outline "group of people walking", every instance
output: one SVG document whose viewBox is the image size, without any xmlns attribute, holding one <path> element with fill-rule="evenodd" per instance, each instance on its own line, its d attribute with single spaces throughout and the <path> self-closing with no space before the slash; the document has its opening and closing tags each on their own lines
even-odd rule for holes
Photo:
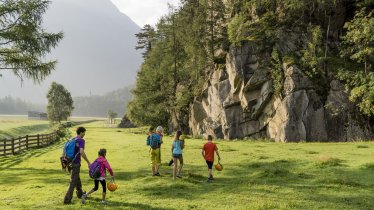
<svg viewBox="0 0 374 210">
<path fill-rule="evenodd" d="M 152 165 L 152 176 L 160 176 L 159 170 L 161 163 L 161 146 L 163 143 L 162 139 L 163 137 L 163 130 L 161 126 L 158 126 L 155 132 L 153 127 L 150 127 L 146 142 L 150 147 L 150 153 Z M 181 178 L 181 172 L 184 163 L 183 158 L 183 150 L 185 147 L 185 140 L 182 136 L 182 131 L 178 130 L 175 135 L 171 147 L 171 154 L 172 158 L 169 163 L 169 166 L 173 164 L 173 179 Z M 212 169 L 214 161 L 214 153 L 216 153 L 219 161 L 221 158 L 219 154 L 217 144 L 213 143 L 213 139 L 211 135 L 207 135 L 207 143 L 204 144 L 201 154 L 205 160 L 208 167 L 208 182 L 212 182 L 213 178 Z M 177 166 L 179 161 L 179 167 Z"/>
<path fill-rule="evenodd" d="M 84 137 L 87 130 L 83 127 L 78 127 L 76 131 L 77 136 L 67 142 L 64 147 L 61 162 L 64 168 L 68 169 L 70 173 L 70 181 L 69 186 L 64 198 L 64 204 L 71 204 L 72 197 L 75 189 L 77 197 L 81 199 L 82 204 L 84 204 L 88 196 L 97 191 L 100 183 L 102 187 L 102 204 L 106 204 L 106 192 L 107 188 L 106 183 L 106 170 L 110 173 L 112 182 L 114 179 L 114 173 L 109 163 L 106 158 L 107 150 L 103 148 L 98 151 L 98 158 L 93 162 L 98 162 L 100 166 L 100 177 L 93 180 L 94 187 L 87 193 L 82 190 L 82 186 L 80 177 L 81 157 L 85 160 L 90 169 L 91 164 L 85 153 L 85 142 Z M 147 144 L 150 148 L 149 152 L 151 157 L 152 167 L 152 176 L 160 176 L 159 170 L 161 163 L 161 146 L 163 143 L 163 128 L 159 125 L 155 130 L 152 126 L 149 130 L 149 133 L 147 137 Z M 184 164 L 183 157 L 183 151 L 185 147 L 185 140 L 182 136 L 182 131 L 177 131 L 174 137 L 171 147 L 171 159 L 169 163 L 170 167 L 173 163 L 173 179 L 182 178 L 181 173 Z M 207 141 L 202 148 L 201 154 L 205 160 L 208 167 L 208 182 L 213 181 L 212 168 L 214 160 L 214 153 L 216 153 L 219 161 L 221 159 L 218 150 L 217 145 L 212 142 L 213 139 L 211 135 L 207 135 Z M 69 144 L 73 145 L 72 146 L 71 152 L 69 151 Z"/>
</svg>

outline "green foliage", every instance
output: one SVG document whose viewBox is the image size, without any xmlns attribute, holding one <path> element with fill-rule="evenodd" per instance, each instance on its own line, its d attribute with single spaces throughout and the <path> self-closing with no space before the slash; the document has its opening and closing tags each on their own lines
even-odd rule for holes
<svg viewBox="0 0 374 210">
<path fill-rule="evenodd" d="M 32 0 L 28 1 L 20 0 L 7 0 L 5 1 L 1 1 L 0 8 L 0 70 L 10 70 L 22 80 L 24 77 L 33 79 L 36 83 L 42 81 L 55 67 L 56 61 L 44 61 L 44 56 L 51 51 L 50 50 L 56 46 L 63 36 L 62 32 L 56 33 L 47 33 L 42 27 L 42 16 L 45 12 L 50 2 L 46 0 Z"/>
<path fill-rule="evenodd" d="M 108 120 L 109 118 L 109 122 L 111 125 L 114 121 L 113 120 L 119 115 L 117 113 L 111 110 L 108 110 L 107 114 Z"/>
<path fill-rule="evenodd" d="M 273 81 L 274 91 L 275 95 L 280 96 L 281 96 L 283 88 L 284 75 L 282 67 L 282 62 L 277 49 L 275 48 L 274 47 L 272 54 L 272 63 L 273 67 L 271 71 L 271 73 Z"/>
<path fill-rule="evenodd" d="M 362 113 L 369 116 L 374 116 L 374 73 L 372 72 L 365 74 L 361 71 L 361 72 L 340 71 L 337 75 L 338 78 L 343 81 L 346 85 L 350 95 L 349 97 L 350 101 L 358 103 L 357 105 Z"/>
<path fill-rule="evenodd" d="M 73 105 L 73 101 L 70 92 L 64 88 L 64 86 L 55 82 L 52 82 L 52 83 L 49 90 L 47 94 L 48 103 L 47 108 L 48 117 L 51 122 L 56 122 L 60 123 L 63 120 L 67 120 L 67 118 L 72 115 L 71 114 L 74 108 Z"/>
<path fill-rule="evenodd" d="M 147 56 L 138 74 L 137 85 L 133 91 L 134 99 L 129 104 L 127 114 L 130 120 L 138 125 L 156 125 L 158 124 L 166 126 L 171 120 L 171 116 L 176 116 L 176 113 L 184 115 L 180 118 L 185 120 L 188 115 L 189 105 L 193 98 L 193 94 L 204 78 L 209 72 L 213 70 L 214 54 L 215 50 L 222 48 L 226 43 L 227 36 L 226 32 L 224 15 L 225 11 L 224 6 L 222 1 L 199 1 L 182 1 L 183 6 L 177 10 L 170 8 L 170 13 L 162 18 L 158 23 L 155 29 L 156 35 L 152 45 L 152 50 L 148 52 Z M 186 122 L 176 122 L 180 125 Z"/>
<path fill-rule="evenodd" d="M 320 26 L 309 26 L 308 29 L 308 34 L 309 36 L 306 49 L 302 51 L 303 54 L 301 58 L 301 64 L 307 69 L 306 74 L 311 78 L 318 78 L 322 76 L 323 75 L 321 62 L 322 62 L 323 57 L 322 56 L 322 34 Z"/>
<path fill-rule="evenodd" d="M 347 31 L 346 35 L 343 38 L 343 46 L 341 50 L 341 54 L 350 58 L 360 63 L 364 63 L 365 65 L 364 69 L 366 73 L 371 67 L 370 62 L 368 66 L 367 63 L 370 57 L 373 58 L 374 48 L 374 18 L 372 10 L 367 15 L 364 8 L 356 13 L 354 18 L 349 22 L 345 23 L 344 27 Z"/>
<path fill-rule="evenodd" d="M 146 58 L 149 53 L 152 49 L 152 45 L 156 38 L 156 33 L 154 28 L 148 24 L 147 24 L 140 30 L 142 31 L 134 35 L 137 37 L 138 41 L 137 42 L 137 47 L 136 45 L 135 49 L 143 49 L 144 51 L 142 54 L 144 59 L 145 58 Z"/>
<path fill-rule="evenodd" d="M 243 15 L 239 14 L 232 18 L 228 25 L 228 36 L 230 43 L 234 45 L 235 46 L 241 46 L 241 42 L 246 39 L 244 37 L 245 35 L 245 30 L 248 26 L 247 25 L 246 20 Z"/>
<path fill-rule="evenodd" d="M 284 78 L 282 64 L 296 65 L 313 81 L 316 91 L 324 101 L 328 94 L 330 82 L 341 65 L 335 66 L 338 62 L 330 63 L 330 58 L 335 58 L 339 53 L 336 45 L 340 40 L 331 32 L 340 30 L 337 26 L 336 13 L 346 7 L 358 9 L 365 5 L 369 8 L 366 0 L 351 2 L 345 2 L 338 0 L 257 0 L 242 1 L 238 0 L 227 1 L 199 0 L 181 0 L 181 6 L 177 9 L 170 8 L 170 13 L 162 18 L 153 30 L 149 27 L 144 27 L 142 36 L 138 36 L 142 48 L 147 49 L 147 55 L 138 75 L 137 84 L 134 90 L 134 99 L 129 104 L 128 115 L 131 121 L 139 125 L 166 125 L 175 121 L 174 116 L 181 115 L 180 119 L 188 119 L 189 106 L 195 98 L 202 94 L 202 88 L 213 72 L 218 69 L 223 57 L 229 50 L 228 41 L 234 48 L 247 42 L 251 44 L 260 61 L 259 66 L 266 68 L 270 68 L 276 94 L 281 95 Z M 368 35 L 372 34 L 371 13 L 366 12 L 364 17 L 358 14 L 353 22 L 347 24 L 356 25 L 361 22 L 365 27 L 360 29 L 367 30 L 361 35 L 363 40 L 367 40 Z M 365 93 L 369 88 L 353 90 L 351 99 L 358 102 L 365 98 L 361 106 L 365 109 L 370 109 L 370 97 Z M 358 30 L 358 27 L 352 27 L 346 30 Z M 372 50 L 365 50 L 366 56 Z M 176 123 L 180 125 L 182 121 L 178 119 Z M 370 65 L 370 57 L 366 60 Z M 371 41 L 368 46 L 373 47 Z"/>
</svg>

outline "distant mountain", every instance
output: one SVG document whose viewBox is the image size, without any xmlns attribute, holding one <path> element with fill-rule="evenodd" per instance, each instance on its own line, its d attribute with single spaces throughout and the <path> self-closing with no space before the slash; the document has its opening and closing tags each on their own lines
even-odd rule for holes
<svg viewBox="0 0 374 210">
<path fill-rule="evenodd" d="M 74 103 L 74 107 L 73 116 L 85 116 L 102 117 L 106 117 L 109 110 L 111 110 L 118 114 L 118 117 L 122 117 L 125 113 L 127 104 L 132 98 L 130 91 L 133 87 L 125 87 L 108 93 L 103 95 L 97 95 L 81 97 L 74 97 L 73 99 Z"/>
<path fill-rule="evenodd" d="M 63 31 L 65 36 L 57 48 L 53 50 L 47 59 L 57 59 L 59 62 L 55 71 L 44 81 L 40 85 L 36 85 L 29 81 L 25 81 L 22 88 L 20 81 L 9 72 L 2 72 L 3 77 L 0 77 L 0 98 L 9 95 L 27 100 L 36 103 L 46 103 L 46 93 L 52 81 L 55 81 L 61 84 L 70 91 L 73 97 L 81 96 L 98 95 L 129 85 L 134 84 L 136 79 L 136 73 L 142 61 L 141 53 L 134 49 L 136 42 L 136 38 L 134 34 L 139 32 L 140 28 L 132 20 L 122 13 L 108 0 L 53 0 L 49 8 L 44 17 L 44 23 L 45 27 L 48 32 L 54 32 Z"/>
</svg>

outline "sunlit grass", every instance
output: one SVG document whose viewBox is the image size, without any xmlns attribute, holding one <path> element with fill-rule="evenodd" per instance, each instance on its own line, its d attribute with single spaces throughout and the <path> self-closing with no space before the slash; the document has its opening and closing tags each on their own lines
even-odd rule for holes
<svg viewBox="0 0 374 210">
<path fill-rule="evenodd" d="M 86 149 L 89 160 L 92 161 L 96 158 L 98 149 L 105 147 L 108 151 L 107 157 L 116 175 L 119 188 L 115 193 L 108 193 L 108 209 L 278 209 L 374 209 L 374 203 L 374 170 L 372 158 L 374 153 L 373 143 L 369 142 L 365 143 L 368 147 L 358 147 L 364 143 L 292 143 L 287 144 L 268 142 L 240 141 L 217 141 L 224 167 L 222 172 L 214 171 L 215 182 L 206 183 L 207 172 L 206 165 L 201 155 L 201 148 L 205 141 L 201 139 L 187 139 L 184 154 L 185 165 L 182 174 L 182 179 L 172 181 L 172 168 L 166 165 L 170 158 L 171 137 L 166 136 L 162 148 L 162 156 L 161 177 L 151 177 L 149 149 L 145 144 L 145 136 L 146 128 L 128 129 L 104 128 L 102 121 L 86 124 Z M 28 151 L 17 156 L 1 157 L 0 196 L 0 209 L 97 209 L 102 207 L 100 203 L 101 189 L 88 199 L 86 205 L 81 205 L 79 200 L 75 197 L 71 206 L 67 207 L 62 204 L 69 180 L 69 176 L 61 171 L 59 160 L 64 140 L 49 147 Z M 81 172 L 83 188 L 88 191 L 93 185 L 93 181 L 88 177 L 87 166 L 83 162 Z"/>
</svg>

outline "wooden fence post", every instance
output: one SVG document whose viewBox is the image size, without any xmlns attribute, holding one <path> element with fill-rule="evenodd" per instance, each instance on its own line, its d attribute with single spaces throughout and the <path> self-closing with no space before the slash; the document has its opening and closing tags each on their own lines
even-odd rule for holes
<svg viewBox="0 0 374 210">
<path fill-rule="evenodd" d="M 6 143 L 7 139 L 5 139 L 3 140 L 4 148 L 3 154 L 5 155 L 6 153 Z"/>
<path fill-rule="evenodd" d="M 28 145 L 29 147 L 28 140 L 28 135 L 26 135 L 26 150 L 28 150 Z"/>
<path fill-rule="evenodd" d="M 20 135 L 18 138 L 18 152 L 21 152 L 21 141 L 22 137 Z"/>
<path fill-rule="evenodd" d="M 14 138 L 12 138 L 11 141 L 12 154 L 14 155 L 15 154 L 14 147 Z"/>
<path fill-rule="evenodd" d="M 40 145 L 40 141 L 39 134 L 37 134 L 37 146 L 39 149 Z"/>
</svg>

